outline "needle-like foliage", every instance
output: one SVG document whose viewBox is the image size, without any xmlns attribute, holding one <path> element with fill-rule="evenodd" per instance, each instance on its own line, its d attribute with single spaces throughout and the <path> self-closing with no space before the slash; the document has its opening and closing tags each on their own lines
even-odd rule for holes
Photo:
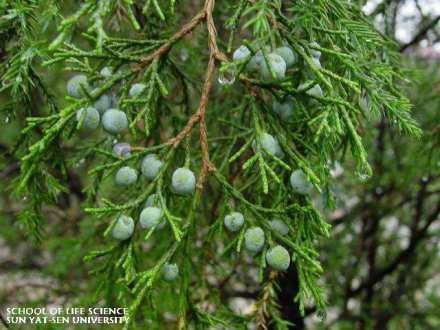
<svg viewBox="0 0 440 330">
<path fill-rule="evenodd" d="M 243 329 L 251 323 L 266 329 L 270 322 L 278 329 L 286 329 L 289 323 L 281 318 L 277 300 L 279 273 L 266 264 L 266 252 L 278 244 L 289 251 L 299 290 L 290 298 L 297 302 L 302 314 L 309 303 L 325 314 L 326 300 L 319 278 L 324 271 L 320 264 L 316 242 L 330 235 L 331 227 L 313 205 L 313 196 L 329 190 L 331 164 L 336 160 L 355 163 L 360 179 L 372 174 L 362 136 L 366 122 L 384 115 L 402 133 L 417 136 L 421 134 L 410 114 L 410 103 L 400 90 L 405 78 L 393 43 L 376 30 L 353 1 L 339 0 L 142 1 L 90 0 L 60 4 L 56 1 L 11 0 L 0 6 L 1 91 L 10 100 L 1 107 L 7 115 L 23 118 L 21 135 L 13 151 L 20 163 L 20 172 L 13 185 L 15 192 L 27 201 L 20 218 L 31 236 L 41 241 L 49 225 L 45 219 L 44 207 L 59 204 L 65 193 L 82 184 L 85 195 L 82 203 L 89 232 L 78 240 L 91 248 L 83 260 L 93 267 L 91 274 L 96 283 L 96 298 L 129 306 L 129 321 L 126 326 L 151 324 L 160 329 L 165 311 L 175 315 L 175 326 L 181 329 L 216 326 Z M 241 285 L 259 288 L 261 294 L 246 317 L 236 314 L 227 303 L 228 293 Z M 138 218 L 151 194 L 156 194 L 155 204 L 166 224 L 144 229 Z M 85 130 L 94 126 L 83 109 L 96 106 L 103 96 L 111 99 L 110 107 L 123 111 L 117 115 L 102 111 L 100 118 L 103 128 Z M 245 231 L 253 226 L 264 230 L 264 244 L 259 252 L 246 250 Z M 285 71 L 275 65 L 273 51 L 282 46 L 290 48 L 297 60 Z M 141 163 L 145 156 L 153 153 L 162 163 L 152 179 L 141 176 Z M 243 213 L 245 223 L 236 233 L 224 229 L 224 217 L 234 211 Z M 125 240 L 116 240 L 113 230 L 122 215 L 134 218 L 134 231 L 124 229 Z M 311 192 L 302 194 L 292 188 L 290 176 L 295 170 L 301 170 Z M 282 118 L 272 107 L 274 101 L 282 102 L 292 99 L 293 112 L 289 118 Z M 178 275 L 174 281 L 162 281 L 163 267 L 168 263 L 178 265 Z M 88 80 L 74 86 L 76 95 L 69 95 L 64 87 L 69 79 L 80 73 Z M 282 219 L 290 230 L 283 236 L 269 224 L 272 219 Z M 130 143 L 130 152 L 124 155 L 113 153 L 113 145 L 118 142 Z M 249 50 L 249 56 L 233 61 L 232 52 L 242 44 Z M 126 165 L 134 169 L 115 181 L 117 171 Z M 187 172 L 174 176 L 176 168 L 185 168 L 195 173 L 196 183 Z M 258 61 L 261 71 L 249 69 L 253 60 Z M 60 86 L 49 91 L 48 84 Z M 65 74 L 52 76 L 64 68 Z"/>
</svg>

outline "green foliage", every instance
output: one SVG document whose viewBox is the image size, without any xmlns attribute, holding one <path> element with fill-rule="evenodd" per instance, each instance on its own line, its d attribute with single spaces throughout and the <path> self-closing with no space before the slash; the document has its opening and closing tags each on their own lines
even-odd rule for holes
<svg viewBox="0 0 440 330">
<path fill-rule="evenodd" d="M 95 298 L 129 305 L 130 321 L 125 327 L 148 323 L 161 324 L 165 310 L 175 314 L 177 328 L 220 326 L 243 328 L 252 322 L 265 327 L 270 321 L 280 329 L 288 328 L 278 309 L 276 277 L 266 264 L 266 258 L 282 248 L 281 258 L 277 255 L 267 261 L 275 269 L 285 269 L 286 258 L 291 256 L 299 285 L 295 298 L 303 314 L 307 303 L 313 303 L 321 313 L 325 311 L 326 298 L 318 281 L 322 273 L 316 242 L 330 234 L 330 226 L 313 205 L 310 186 L 304 195 L 296 194 L 289 182 L 292 171 L 301 170 L 301 184 L 314 186 L 316 191 L 327 190 L 331 180 L 329 163 L 336 159 L 354 160 L 359 176 L 372 175 L 361 132 L 368 119 L 384 116 L 401 132 L 419 137 L 420 131 L 410 115 L 410 104 L 399 87 L 405 81 L 393 43 L 376 31 L 357 6 L 347 0 L 283 1 L 216 1 L 197 1 L 197 9 L 191 1 L 97 1 L 69 2 L 63 9 L 54 1 L 31 1 L 15 0 L 1 6 L 0 33 L 6 60 L 0 65 L 3 92 L 12 101 L 1 109 L 24 119 L 21 137 L 12 152 L 20 162 L 20 172 L 13 185 L 15 193 L 29 201 L 19 217 L 29 234 L 41 240 L 46 222 L 42 210 L 44 206 L 56 205 L 71 188 L 70 172 L 79 172 L 85 198 L 81 205 L 86 214 L 81 221 L 93 221 L 94 229 L 90 236 L 78 238 L 91 246 L 84 260 L 93 265 L 92 275 Z M 246 278 L 234 275 L 257 274 L 253 281 L 264 293 L 255 304 L 255 311 L 243 317 L 234 313 L 227 304 L 225 291 L 233 281 L 246 283 Z M 105 111 L 101 118 L 103 128 L 90 132 L 79 130 L 85 118 L 74 119 L 78 110 L 93 105 L 105 95 L 111 97 L 114 109 Z M 139 218 L 146 201 L 154 193 L 158 198 L 158 207 L 168 225 L 159 232 L 157 224 L 142 230 Z M 144 157 L 153 152 L 162 163 L 152 176 L 118 179 L 121 169 L 141 170 Z M 234 234 L 223 230 L 224 216 L 237 208 L 247 220 Z M 92 88 L 80 83 L 68 97 L 65 88 L 48 91 L 47 85 L 66 85 L 70 76 L 83 74 Z M 293 98 L 296 107 L 288 121 L 281 119 L 271 104 Z M 298 59 L 286 70 L 283 58 L 270 52 L 281 46 L 289 47 Z M 231 62 L 225 54 L 244 43 L 252 55 Z M 162 281 L 162 272 L 171 264 L 178 266 L 178 278 L 170 284 Z M 129 142 L 131 153 L 123 155 L 112 152 L 117 141 Z M 275 217 L 283 218 L 289 230 L 286 236 L 269 222 Z M 253 56 L 260 56 L 258 64 L 262 72 L 245 72 Z M 361 107 L 358 102 L 367 95 L 369 108 Z M 114 185 L 115 175 L 117 182 L 130 182 L 128 188 Z M 69 73 L 52 77 L 61 68 Z M 199 83 L 205 73 L 205 83 Z"/>
<path fill-rule="evenodd" d="M 438 64 L 429 67 L 418 61 L 404 65 L 417 69 L 413 78 L 415 82 L 407 91 L 414 105 L 414 115 L 425 133 L 420 142 L 396 134 L 395 130 L 386 125 L 386 120 L 365 126 L 370 133 L 366 139 L 375 176 L 363 181 L 353 180 L 351 166 L 345 164 L 330 188 L 334 193 L 339 212 L 333 215 L 334 232 L 332 240 L 328 240 L 323 246 L 324 268 L 335 267 L 336 272 L 327 272 L 324 277 L 329 289 L 329 303 L 333 308 L 334 329 L 349 329 L 362 325 L 368 329 L 379 327 L 390 329 L 423 329 L 436 328 L 440 321 L 436 310 L 440 305 L 437 276 L 439 267 L 439 231 L 438 223 L 440 212 L 440 166 L 438 117 L 440 106 L 440 94 L 429 86 L 438 86 Z M 326 329 L 327 325 L 321 324 L 317 329 Z"/>
</svg>

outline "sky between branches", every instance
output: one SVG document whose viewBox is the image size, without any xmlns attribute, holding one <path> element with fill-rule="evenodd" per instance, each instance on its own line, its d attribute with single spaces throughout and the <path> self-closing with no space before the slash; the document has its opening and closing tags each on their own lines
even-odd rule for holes
<svg viewBox="0 0 440 330">
<path fill-rule="evenodd" d="M 395 36 L 398 41 L 402 43 L 407 43 L 412 39 L 416 32 L 416 28 L 419 24 L 422 18 L 420 12 L 418 11 L 416 1 L 412 0 L 407 0 L 402 2 L 397 15 L 396 34 Z M 433 17 L 440 15 L 440 0 L 419 0 L 418 3 L 422 11 L 423 15 Z M 373 12 L 378 5 L 385 0 L 369 0 L 363 9 L 367 15 Z M 376 19 L 376 25 L 380 28 L 383 26 L 382 22 L 383 18 L 380 14 Z M 431 47 L 426 40 L 421 42 L 420 47 Z M 440 42 L 437 42 L 433 47 L 438 52 L 440 52 Z"/>
</svg>

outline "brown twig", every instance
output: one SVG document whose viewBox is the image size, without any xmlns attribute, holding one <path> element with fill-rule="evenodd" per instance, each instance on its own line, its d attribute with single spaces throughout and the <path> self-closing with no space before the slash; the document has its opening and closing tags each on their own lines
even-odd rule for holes
<svg viewBox="0 0 440 330">
<path fill-rule="evenodd" d="M 227 57 L 220 51 L 217 45 L 217 33 L 213 17 L 213 12 L 215 4 L 215 0 L 206 0 L 204 9 L 206 13 L 207 27 L 208 32 L 209 46 L 211 54 L 218 60 L 221 61 L 226 61 Z"/>
<path fill-rule="evenodd" d="M 222 61 L 227 60 L 226 56 L 219 50 L 216 39 L 217 34 L 212 14 L 216 0 L 206 0 L 203 12 L 198 14 L 203 15 L 206 19 L 208 34 L 208 41 L 210 50 L 210 54 L 206 72 L 205 79 L 199 104 L 198 109 L 191 117 L 183 129 L 179 133 L 179 134 L 167 142 L 175 148 L 182 142 L 182 140 L 190 134 L 195 124 L 199 123 L 200 133 L 200 140 L 202 155 L 202 168 L 198 179 L 197 186 L 198 189 L 202 189 L 208 173 L 215 170 L 214 165 L 210 162 L 209 155 L 209 150 L 207 130 L 206 120 L 205 118 L 207 105 L 209 100 L 209 94 L 212 88 L 212 82 L 215 69 L 215 60 Z"/>
<path fill-rule="evenodd" d="M 215 168 L 209 158 L 209 150 L 206 120 L 205 118 L 207 105 L 209 98 L 209 94 L 212 88 L 212 82 L 215 69 L 215 61 L 227 61 L 226 55 L 219 50 L 217 43 L 217 33 L 214 22 L 213 16 L 213 12 L 215 4 L 215 0 L 206 0 L 204 8 L 187 23 L 166 42 L 159 48 L 151 54 L 142 59 L 139 64 L 138 70 L 140 70 L 153 61 L 158 59 L 169 51 L 173 45 L 175 43 L 189 33 L 205 19 L 206 19 L 208 34 L 208 40 L 210 52 L 204 83 L 198 109 L 190 118 L 184 128 L 180 131 L 178 135 L 166 142 L 174 148 L 175 148 L 189 135 L 196 124 L 199 123 L 200 131 L 200 140 L 202 155 L 202 165 L 201 172 L 198 179 L 197 188 L 202 189 L 208 173 L 215 170 Z"/>
<path fill-rule="evenodd" d="M 204 20 L 206 16 L 206 10 L 204 9 L 196 15 L 177 32 L 165 43 L 159 48 L 154 52 L 142 59 L 139 64 L 138 70 L 141 70 L 145 66 L 152 62 L 153 60 L 158 59 L 165 54 L 171 49 L 172 45 L 189 33 L 196 27 L 200 24 L 200 22 Z"/>
<path fill-rule="evenodd" d="M 209 45 L 211 52 L 213 52 L 215 58 L 220 61 L 224 61 L 228 58 L 220 51 L 217 45 L 216 38 L 216 30 L 212 14 L 215 4 L 215 0 L 206 0 L 204 8 L 197 14 L 177 32 L 165 43 L 155 51 L 141 60 L 139 64 L 139 70 L 141 69 L 153 61 L 153 60 L 158 59 L 165 54 L 170 50 L 174 43 L 181 39 L 193 30 L 206 18 L 209 38 Z"/>
<path fill-rule="evenodd" d="M 268 275 L 268 280 L 263 287 L 261 293 L 261 298 L 257 301 L 256 306 L 257 307 L 256 312 L 256 320 L 258 328 L 266 330 L 268 329 L 268 320 L 270 316 L 269 307 L 271 303 L 271 298 L 273 294 L 273 285 L 276 280 L 277 276 L 277 272 L 270 271 Z"/>
<path fill-rule="evenodd" d="M 209 147 L 208 142 L 206 120 L 205 121 L 206 108 L 209 97 L 208 95 L 212 85 L 212 76 L 214 72 L 215 68 L 215 55 L 211 53 L 207 71 L 205 84 L 204 87 L 204 92 L 201 99 L 199 108 L 200 114 L 200 141 L 202 153 L 202 166 L 199 178 L 197 184 L 198 189 L 202 189 L 208 172 L 212 171 L 216 168 L 211 164 L 209 157 Z"/>
</svg>

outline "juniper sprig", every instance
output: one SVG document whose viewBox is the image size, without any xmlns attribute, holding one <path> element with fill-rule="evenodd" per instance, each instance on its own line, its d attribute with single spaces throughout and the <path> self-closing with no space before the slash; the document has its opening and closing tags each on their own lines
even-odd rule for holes
<svg viewBox="0 0 440 330">
<path fill-rule="evenodd" d="M 12 105 L 4 108 L 17 118 L 24 118 L 21 136 L 13 152 L 20 162 L 20 172 L 14 183 L 16 195 L 28 197 L 20 218 L 32 236 L 41 239 L 45 222 L 42 206 L 55 205 L 69 189 L 69 173 L 77 171 L 86 197 L 83 202 L 84 218 L 93 223 L 93 233 L 81 239 L 92 247 L 85 260 L 93 264 L 97 298 L 119 299 L 129 306 L 130 320 L 126 327 L 151 320 L 159 322 L 161 313 L 168 311 L 176 315 L 176 327 L 227 325 L 238 329 L 254 323 L 265 327 L 271 321 L 283 330 L 289 324 L 281 318 L 277 305 L 276 272 L 295 267 L 300 289 L 293 296 L 304 314 L 306 304 L 314 304 L 319 311 L 325 312 L 326 300 L 319 279 L 323 271 L 315 243 L 330 234 L 330 226 L 314 206 L 314 197 L 331 183 L 330 171 L 334 160 L 355 162 L 359 177 L 372 175 L 362 135 L 365 122 L 383 115 L 403 133 L 418 136 L 421 132 L 410 114 L 410 104 L 399 88 L 405 81 L 393 43 L 376 30 L 354 2 L 349 0 L 281 1 L 252 0 L 148 1 L 85 0 L 80 4 L 71 1 L 63 8 L 55 1 L 12 0 L 0 6 L 0 48 L 6 55 L 0 66 L 2 84 L 0 90 L 11 97 Z M 254 274 L 252 283 L 263 291 L 250 315 L 240 317 L 227 307 L 226 290 L 236 282 L 249 286 L 246 273 Z M 50 92 L 47 87 L 47 80 L 55 80 L 62 88 Z M 51 78 L 54 68 L 63 68 L 67 74 Z M 359 104 L 364 98 L 368 98 L 368 108 Z"/>
</svg>

